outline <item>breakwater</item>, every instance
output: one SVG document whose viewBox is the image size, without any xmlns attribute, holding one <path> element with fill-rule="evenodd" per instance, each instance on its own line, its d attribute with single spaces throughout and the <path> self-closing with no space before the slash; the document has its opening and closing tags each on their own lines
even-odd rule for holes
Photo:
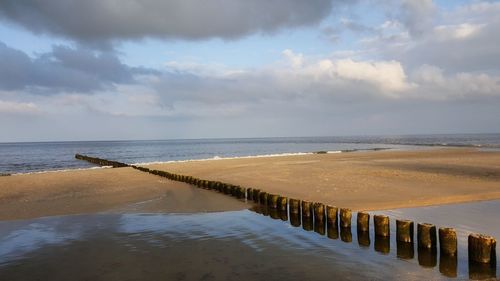
<svg viewBox="0 0 500 281">
<path fill-rule="evenodd" d="M 290 222 L 293 226 L 299 226 L 308 231 L 312 230 L 333 239 L 340 239 L 346 243 L 352 242 L 352 235 L 351 224 L 353 213 L 350 209 L 326 205 L 320 202 L 312 202 L 266 192 L 260 189 L 244 187 L 222 182 L 202 179 L 191 176 L 179 174 L 116 162 L 123 167 L 129 166 L 135 169 L 165 178 L 190 184 L 203 189 L 212 190 L 249 202 L 255 203 L 253 210 L 275 219 L 279 219 Z M 448 227 L 438 227 L 434 225 L 425 223 L 416 223 L 416 230 L 417 234 L 415 239 L 415 224 L 412 220 L 396 220 L 396 230 L 397 254 L 400 259 L 413 259 L 415 255 L 415 243 L 417 248 L 419 264 L 424 267 L 436 267 L 439 251 L 439 268 L 441 273 L 448 277 L 457 277 L 457 258 L 459 254 L 457 247 L 457 235 L 455 229 Z M 468 245 L 469 277 L 473 279 L 496 278 L 496 241 L 494 237 L 471 232 L 468 236 Z M 374 238 L 374 250 L 385 255 L 390 252 L 390 241 L 391 237 L 390 218 L 384 215 L 372 215 L 367 212 L 357 212 L 356 219 L 356 232 L 358 236 L 358 243 L 363 247 L 371 246 L 370 232 L 373 228 Z M 115 161 L 89 157 L 102 165 L 106 165 Z M 371 220 L 373 227 L 369 228 Z"/>
</svg>

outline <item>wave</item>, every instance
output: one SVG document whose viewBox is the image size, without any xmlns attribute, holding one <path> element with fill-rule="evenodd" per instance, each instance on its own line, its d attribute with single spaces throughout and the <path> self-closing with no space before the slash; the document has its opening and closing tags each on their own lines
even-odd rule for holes
<svg viewBox="0 0 500 281">
<path fill-rule="evenodd" d="M 76 171 L 81 171 L 90 170 L 101 169 L 114 168 L 111 166 L 95 166 L 97 167 L 81 168 L 62 169 L 58 170 L 46 170 L 29 172 L 25 172 L 13 173 L 9 175 L 11 176 L 25 175 L 36 174 L 55 173 L 69 172 Z"/>
</svg>

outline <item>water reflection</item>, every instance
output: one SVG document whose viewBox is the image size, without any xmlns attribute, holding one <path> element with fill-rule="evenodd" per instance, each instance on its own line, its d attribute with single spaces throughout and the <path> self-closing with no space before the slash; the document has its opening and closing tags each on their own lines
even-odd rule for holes
<svg viewBox="0 0 500 281">
<path fill-rule="evenodd" d="M 407 242 L 397 241 L 397 257 L 401 259 L 413 259 L 414 257 L 414 246 L 413 242 Z"/>
<path fill-rule="evenodd" d="M 357 231 L 357 237 L 359 246 L 364 247 L 369 247 L 371 242 L 370 239 L 370 235 L 368 231 Z"/>
<path fill-rule="evenodd" d="M 390 237 L 388 236 L 381 236 L 375 235 L 374 250 L 382 254 L 389 254 L 390 252 Z"/>
<path fill-rule="evenodd" d="M 419 265 L 420 265 L 424 267 L 435 267 L 437 263 L 437 249 L 435 248 L 418 248 L 418 259 Z"/>
<path fill-rule="evenodd" d="M 390 237 L 372 236 L 374 232 L 358 231 L 356 237 L 352 236 L 351 228 L 339 228 L 337 220 L 319 219 L 314 221 L 315 216 L 311 213 L 305 214 L 290 210 L 270 209 L 265 205 L 256 205 L 251 209 L 254 213 L 247 211 L 197 215 L 149 215 L 93 216 L 71 216 L 45 221 L 41 219 L 24 227 L 11 223 L 0 223 L 0 280 L 13 280 L 2 278 L 2 267 L 7 268 L 14 261 L 13 256 L 25 257 L 24 245 L 33 245 L 27 251 L 37 252 L 53 244 L 62 245 L 66 243 L 70 245 L 76 240 L 88 241 L 117 232 L 121 235 L 116 239 L 120 245 L 134 245 L 134 251 L 145 251 L 130 241 L 138 238 L 157 247 L 164 248 L 186 239 L 194 243 L 207 240 L 222 239 L 230 246 L 240 242 L 258 252 L 269 250 L 287 252 L 281 258 L 285 257 L 291 264 L 302 263 L 304 253 L 322 254 L 324 259 L 346 262 L 342 265 L 346 270 L 346 274 L 355 274 L 359 265 L 376 266 L 375 272 L 380 275 L 386 269 L 394 267 L 393 263 L 400 259 L 406 261 L 398 264 L 398 269 L 424 279 L 437 279 L 441 276 L 450 278 L 467 276 L 472 279 L 495 278 L 497 270 L 496 263 L 484 265 L 464 262 L 463 249 L 459 249 L 459 256 L 439 256 L 439 269 L 422 271 L 412 266 L 418 265 L 434 269 L 437 265 L 437 251 L 435 247 L 429 249 L 417 247 L 417 260 L 414 252 L 415 244 L 411 242 L 396 242 L 394 231 Z M 28 241 L 39 237 L 41 232 L 46 237 L 56 237 L 59 239 L 52 239 Z M 374 242 L 374 251 L 365 251 L 371 245 L 372 238 Z M 395 275 L 394 279 L 407 279 L 408 276 Z M 383 277 L 377 275 L 376 278 L 391 279 L 391 275 Z M 340 238 L 343 243 L 331 240 Z M 377 253 L 389 256 L 381 258 Z M 298 256 L 288 257 L 292 252 Z M 254 254 L 253 258 L 259 260 L 259 256 Z M 272 220 L 257 214 L 274 218 Z M 298 229 L 301 225 L 305 232 Z M 282 227 L 290 224 L 294 227 Z M 47 257 L 41 254 L 41 260 Z M 351 243 L 355 238 L 358 243 Z M 314 230 L 316 234 L 308 232 Z M 124 232 L 126 238 L 121 237 Z M 390 251 L 391 247 L 397 251 Z"/>
</svg>

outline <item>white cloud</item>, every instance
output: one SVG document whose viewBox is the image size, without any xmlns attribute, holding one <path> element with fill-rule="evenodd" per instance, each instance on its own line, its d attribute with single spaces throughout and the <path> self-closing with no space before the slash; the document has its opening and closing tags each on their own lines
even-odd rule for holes
<svg viewBox="0 0 500 281">
<path fill-rule="evenodd" d="M 0 115 L 1 113 L 14 114 L 37 114 L 41 112 L 41 111 L 38 107 L 38 106 L 33 103 L 16 102 L 12 101 L 6 101 L 0 100 Z"/>
</svg>

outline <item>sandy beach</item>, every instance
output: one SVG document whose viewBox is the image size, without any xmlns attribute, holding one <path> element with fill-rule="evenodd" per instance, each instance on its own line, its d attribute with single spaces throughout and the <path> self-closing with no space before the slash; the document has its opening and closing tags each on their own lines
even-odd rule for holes
<svg viewBox="0 0 500 281">
<path fill-rule="evenodd" d="M 285 195 L 289 197 L 320 202 L 360 210 L 375 210 L 465 202 L 500 198 L 500 152 L 486 152 L 469 149 L 438 149 L 422 151 L 382 151 L 328 154 L 318 154 L 280 157 L 231 159 L 185 162 L 151 165 L 147 167 L 212 180 L 217 180 L 247 187 L 259 188 L 267 192 Z"/>
<path fill-rule="evenodd" d="M 500 198 L 500 153 L 465 149 L 441 149 L 424 151 L 383 151 L 331 154 L 319 154 L 279 157 L 227 159 L 148 165 L 148 167 L 212 180 L 216 180 L 248 187 L 259 188 L 268 192 L 306 200 L 316 201 L 357 210 L 377 210 L 485 200 Z M 68 171 L 0 177 L 0 220 L 31 218 L 44 216 L 83 213 L 129 208 L 150 211 L 160 210 L 167 212 L 195 212 L 237 210 L 250 207 L 242 202 L 215 192 L 193 188 L 186 184 L 172 181 L 128 168 Z M 145 200 L 144 204 L 132 205 Z"/>
</svg>

